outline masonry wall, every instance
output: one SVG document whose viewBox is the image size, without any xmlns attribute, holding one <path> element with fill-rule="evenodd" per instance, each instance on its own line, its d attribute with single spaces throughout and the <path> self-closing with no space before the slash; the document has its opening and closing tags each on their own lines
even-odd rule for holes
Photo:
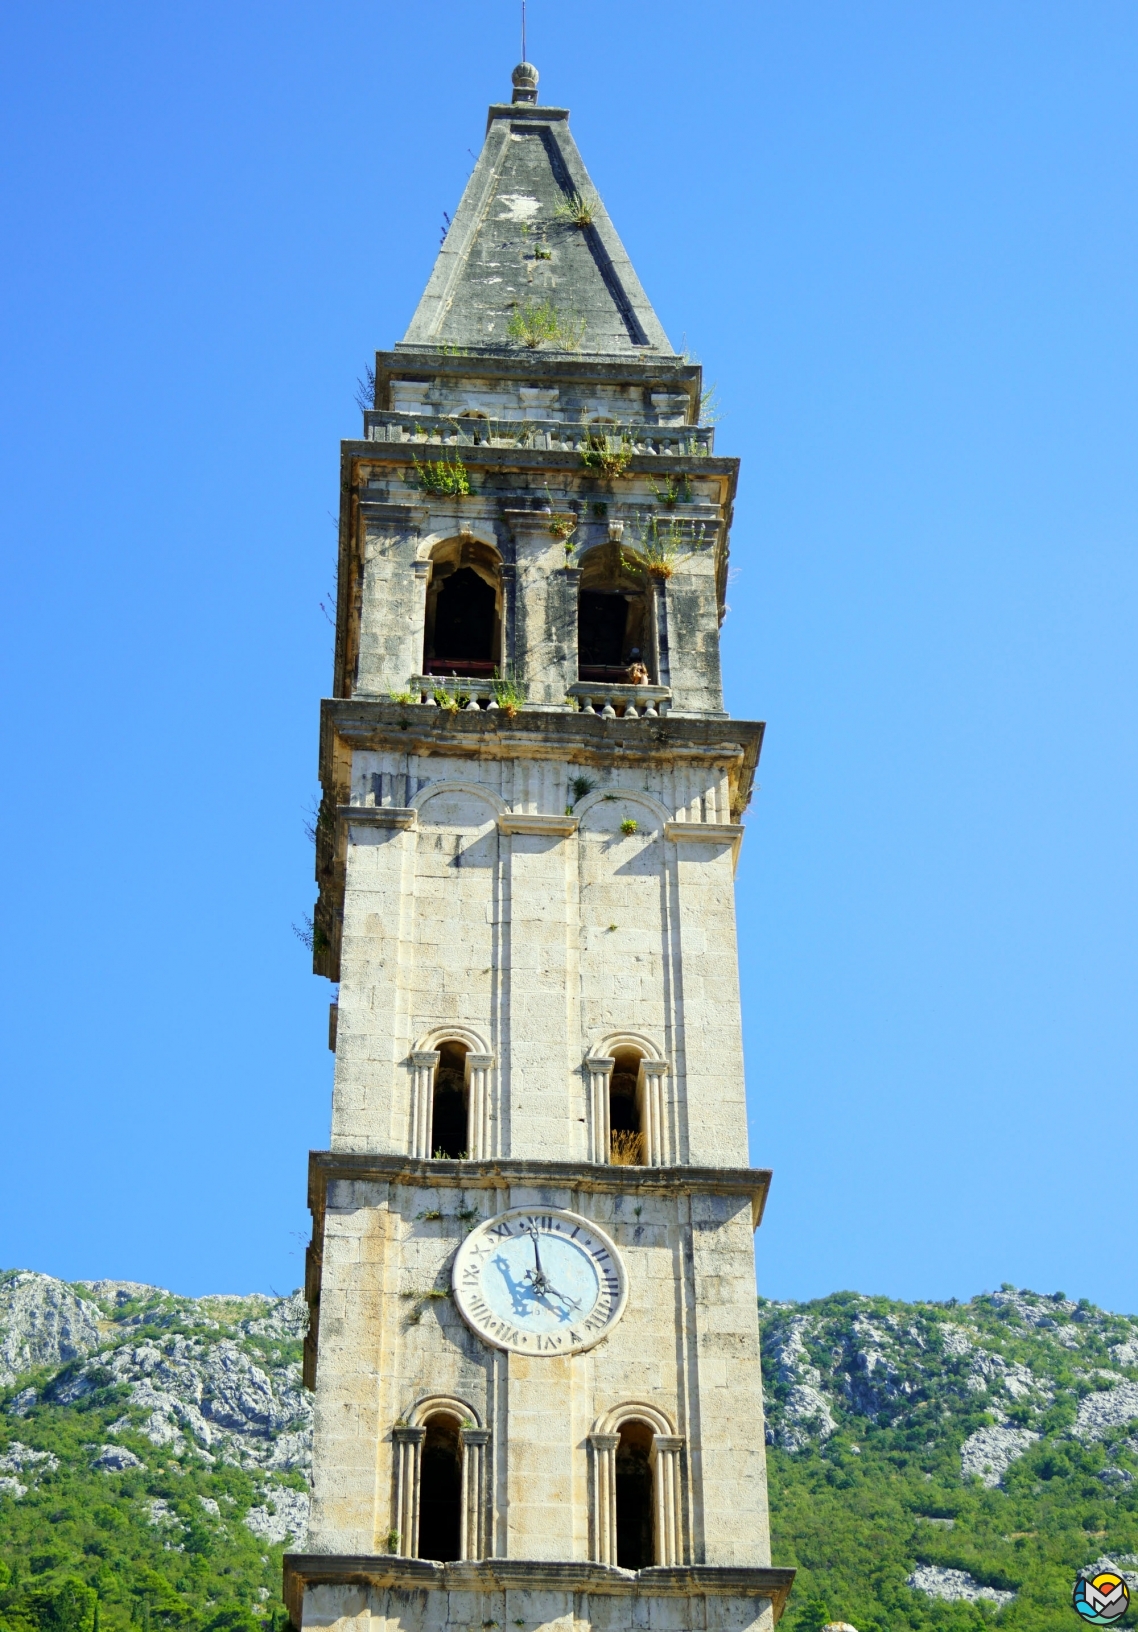
<svg viewBox="0 0 1138 1632">
<path fill-rule="evenodd" d="M 573 808 L 580 826 L 569 834 L 503 832 L 512 814 L 564 817 L 574 767 L 546 760 L 443 763 L 417 757 L 360 753 L 353 777 L 363 816 L 397 798 L 417 811 L 410 827 L 376 827 L 349 821 L 332 1139 L 335 1151 L 411 1153 L 413 1050 L 434 1047 L 449 1030 L 474 1036 L 494 1058 L 489 1085 L 490 1155 L 588 1161 L 589 1133 L 584 1060 L 617 1034 L 639 1037 L 667 1062 L 665 1160 L 744 1167 L 748 1159 L 733 893 L 733 841 L 713 832 L 696 839 L 697 828 L 722 823 L 727 790 L 722 767 L 663 764 L 638 788 L 618 769 Z M 684 823 L 683 840 L 667 837 L 668 820 Z"/>
<path fill-rule="evenodd" d="M 456 1396 L 491 1433 L 485 1490 L 495 1557 L 559 1560 L 589 1558 L 590 1479 L 587 1434 L 603 1413 L 631 1400 L 657 1409 L 688 1442 L 681 1469 L 685 1555 L 694 1564 L 768 1565 L 764 1439 L 749 1201 L 700 1193 L 621 1195 L 575 1186 L 539 1187 L 519 1182 L 467 1189 L 338 1180 L 330 1188 L 325 1228 L 310 1551 L 345 1554 L 385 1553 L 394 1512 L 393 1429 L 427 1396 Z M 605 1227 L 625 1258 L 631 1291 L 623 1319 L 597 1348 L 573 1357 L 536 1358 L 490 1349 L 465 1326 L 447 1292 L 454 1251 L 475 1220 L 515 1206 L 566 1206 Z"/>
</svg>

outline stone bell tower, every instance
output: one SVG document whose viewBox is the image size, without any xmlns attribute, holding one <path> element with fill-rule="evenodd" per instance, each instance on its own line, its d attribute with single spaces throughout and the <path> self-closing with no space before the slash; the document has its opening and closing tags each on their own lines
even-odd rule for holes
<svg viewBox="0 0 1138 1632">
<path fill-rule="evenodd" d="M 671 348 L 577 152 L 565 110 L 538 103 L 536 69 L 519 66 L 511 104 L 491 106 L 483 149 L 404 341 L 377 356 L 375 398 L 360 439 L 344 443 L 334 696 L 323 702 L 315 970 L 340 984 L 329 1033 L 336 1060 L 330 1149 L 311 1154 L 306 1381 L 317 1392 L 311 1551 L 286 1559 L 286 1594 L 295 1627 L 658 1628 L 767 1632 L 780 1615 L 794 1572 L 771 1568 L 752 1235 L 763 1209 L 770 1173 L 749 1168 L 732 877 L 763 729 L 722 709 L 719 639 L 737 461 L 719 456 L 701 414 L 701 371 Z"/>
</svg>

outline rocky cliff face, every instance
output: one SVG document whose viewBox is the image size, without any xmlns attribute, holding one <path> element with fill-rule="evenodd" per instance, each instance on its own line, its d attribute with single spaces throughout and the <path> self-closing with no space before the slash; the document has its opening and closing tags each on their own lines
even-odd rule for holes
<svg viewBox="0 0 1138 1632">
<path fill-rule="evenodd" d="M 989 1420 L 960 1443 L 960 1477 L 1000 1486 L 1009 1467 L 1046 1433 L 1058 1431 L 1086 1444 L 1111 1438 L 1125 1461 L 1138 1451 L 1138 1438 L 1116 1433 L 1138 1418 L 1138 1322 L 1056 1295 L 1048 1297 L 1009 1288 L 962 1304 L 890 1304 L 885 1300 L 843 1295 L 812 1305 L 765 1303 L 762 1308 L 768 1412 L 768 1441 L 792 1452 L 823 1444 L 843 1423 L 870 1422 L 880 1426 L 916 1425 L 953 1411 L 983 1411 Z M 1129 1466 L 1104 1470 L 1104 1483 L 1129 1484 L 1135 1476 Z"/>
<path fill-rule="evenodd" d="M 772 1509 L 778 1561 L 801 1566 L 787 1631 L 834 1614 L 864 1627 L 980 1625 L 993 1614 L 1015 1625 L 1061 1626 L 1071 1619 L 1070 1594 L 1076 1572 L 1115 1567 L 1138 1589 L 1138 1321 L 1067 1299 L 1008 1288 L 960 1304 L 904 1303 L 843 1293 L 809 1304 L 761 1303 Z"/>
<path fill-rule="evenodd" d="M 133 1470 L 234 1467 L 253 1475 L 252 1500 L 240 1517 L 251 1534 L 271 1543 L 304 1544 L 309 1511 L 305 1477 L 311 1461 L 311 1397 L 300 1385 L 299 1351 L 309 1316 L 301 1295 L 185 1298 L 142 1283 L 105 1280 L 68 1284 L 34 1271 L 0 1274 L 0 1385 L 8 1392 L 3 1414 L 22 1437 L 0 1435 L 0 1501 L 22 1502 L 61 1466 L 56 1452 L 23 1443 L 66 1410 L 101 1419 L 100 1443 L 90 1448 L 89 1469 L 111 1485 Z M 160 1520 L 149 1510 L 149 1522 L 177 1531 L 182 1524 L 175 1511 L 164 1504 Z M 205 1496 L 219 1520 L 222 1512 L 216 1497 Z"/>
</svg>

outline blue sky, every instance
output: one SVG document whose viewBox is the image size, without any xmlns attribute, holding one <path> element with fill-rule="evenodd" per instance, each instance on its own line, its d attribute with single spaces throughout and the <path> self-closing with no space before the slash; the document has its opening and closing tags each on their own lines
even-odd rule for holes
<svg viewBox="0 0 1138 1632">
<path fill-rule="evenodd" d="M 723 406 L 718 449 L 743 457 L 724 649 L 731 712 L 769 721 L 738 883 L 753 1162 L 776 1169 L 757 1259 L 764 1294 L 808 1298 L 843 1286 L 907 1297 L 961 1297 L 1008 1280 L 1138 1311 L 1132 1189 L 1136 1126 L 1135 659 L 1138 369 L 1138 14 L 1130 0 L 704 4 L 531 0 L 530 43 L 545 100 L 570 105 L 575 136 L 668 333 L 698 354 Z M 307 1150 L 328 1138 L 328 994 L 290 930 L 314 895 L 303 816 L 315 786 L 318 698 L 328 689 L 338 438 L 357 432 L 353 382 L 372 352 L 401 336 L 518 52 L 514 0 L 419 4 L 37 2 L 0 15 L 0 156 L 3 202 L 0 526 L 3 531 L 3 1131 L 0 1264 L 156 1281 L 186 1292 L 292 1287 L 301 1276 Z"/>
</svg>

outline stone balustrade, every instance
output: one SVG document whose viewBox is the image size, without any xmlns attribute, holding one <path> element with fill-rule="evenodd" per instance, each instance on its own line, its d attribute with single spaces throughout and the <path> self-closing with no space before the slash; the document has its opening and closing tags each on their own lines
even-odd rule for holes
<svg viewBox="0 0 1138 1632">
<path fill-rule="evenodd" d="M 365 413 L 365 437 L 367 441 L 409 443 L 452 448 L 503 447 L 580 453 L 597 433 L 628 439 L 635 454 L 672 456 L 687 459 L 714 456 L 714 429 L 709 426 L 644 424 L 596 424 L 527 418 L 458 418 L 406 411 L 370 410 Z"/>
<path fill-rule="evenodd" d="M 668 712 L 672 696 L 670 688 L 643 684 L 595 684 L 587 682 L 579 682 L 569 687 L 569 695 L 577 699 L 580 712 L 596 714 L 606 718 L 622 717 L 626 718 L 657 717 Z"/>
</svg>

